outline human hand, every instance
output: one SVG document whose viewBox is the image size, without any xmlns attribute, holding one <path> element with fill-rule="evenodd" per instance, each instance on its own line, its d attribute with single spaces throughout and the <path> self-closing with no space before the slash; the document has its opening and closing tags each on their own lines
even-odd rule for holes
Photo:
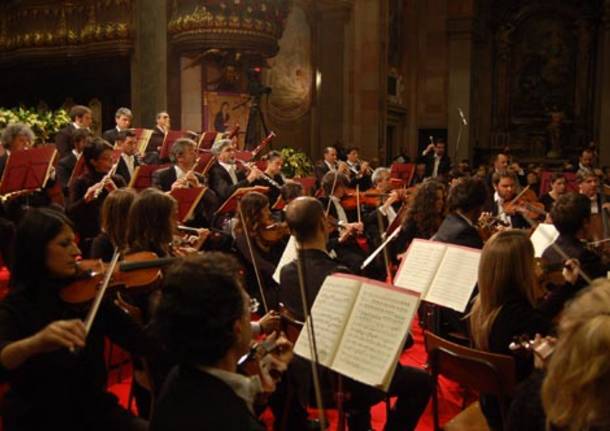
<svg viewBox="0 0 610 431">
<path fill-rule="evenodd" d="M 82 321 L 77 318 L 72 320 L 59 320 L 51 323 L 34 335 L 32 339 L 34 351 L 40 353 L 53 351 L 63 347 L 73 350 L 80 347 L 81 348 L 85 346 L 86 335 L 86 330 Z"/>
</svg>

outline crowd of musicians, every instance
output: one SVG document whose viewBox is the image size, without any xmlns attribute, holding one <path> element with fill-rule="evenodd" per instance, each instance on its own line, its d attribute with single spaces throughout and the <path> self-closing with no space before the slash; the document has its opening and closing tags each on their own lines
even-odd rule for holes
<svg viewBox="0 0 610 431">
<path fill-rule="evenodd" d="M 326 277 L 338 271 L 390 282 L 413 238 L 429 239 L 482 250 L 477 285 L 467 312 L 421 305 L 420 324 L 446 338 L 485 351 L 514 355 L 520 385 L 507 412 L 493 396 L 480 394 L 481 407 L 491 429 L 528 430 L 595 430 L 610 429 L 610 390 L 610 282 L 595 279 L 607 276 L 607 170 L 597 169 L 594 149 L 584 149 L 578 160 L 552 175 L 550 190 L 538 198 L 542 166 L 522 166 L 507 152 L 499 152 L 487 167 L 471 168 L 469 162 L 451 163 L 442 140 L 430 144 L 415 160 L 416 169 L 409 183 L 396 182 L 389 167 L 375 167 L 359 158 L 358 148 L 326 148 L 315 167 L 316 187 L 307 193 L 300 181 L 283 177 L 281 153 L 267 151 L 265 168 L 237 163 L 235 138 L 216 139 L 211 149 L 215 160 L 204 176 L 196 171 L 198 144 L 189 138 L 178 139 L 170 149 L 170 165 L 153 173 L 153 187 L 137 192 L 127 186 L 138 165 L 161 163 L 159 148 L 170 126 L 168 112 L 159 112 L 150 143 L 143 154 L 138 154 L 129 108 L 116 110 L 116 127 L 95 138 L 90 132 L 91 110 L 79 105 L 71 110 L 72 123 L 55 136 L 59 159 L 44 189 L 3 197 L 0 210 L 1 257 L 10 270 L 9 294 L 0 302 L 0 377 L 10 385 L 2 400 L 2 419 L 5 430 L 61 429 L 66 430 L 264 430 L 259 415 L 270 407 L 276 430 L 312 430 L 321 425 L 308 417 L 315 377 L 321 381 L 325 405 L 336 404 L 337 376 L 327 369 L 313 376 L 310 361 L 292 354 L 295 333 Z M 387 415 L 385 430 L 414 430 L 435 388 L 426 370 L 398 364 L 388 394 L 348 378 L 342 381 L 348 429 L 371 430 L 371 407 L 389 396 L 395 399 Z M 134 371 L 132 392 L 137 405 L 138 417 L 120 407 L 116 398 L 106 391 L 105 339 L 131 353 Z M 35 138 L 27 124 L 9 124 L 1 135 L 0 176 L 12 154 L 32 148 Z M 205 192 L 188 220 L 177 220 L 178 205 L 172 190 L 206 186 Z M 553 223 L 559 235 L 537 261 L 529 236 L 539 222 Z M 548 358 L 515 354 L 509 347 L 516 337 L 534 340 L 534 349 L 544 343 L 555 349 Z M 87 316 L 101 280 L 108 267 L 112 269 L 113 287 L 102 299 L 94 319 Z M 294 260 L 281 268 L 279 280 L 274 275 L 291 234 L 299 246 L 303 268 Z M 217 211 L 237 190 L 263 186 L 242 196 L 234 212 Z M 393 232 L 398 235 L 362 270 L 365 259 Z M 568 191 L 564 171 L 575 171 L 580 192 Z M 82 156 L 87 169 L 75 179 L 72 172 Z M 399 155 L 396 162 L 409 162 L 408 155 Z M 62 200 L 52 196 L 51 189 L 60 190 Z M 135 269 L 130 276 L 126 269 L 130 261 Z M 405 350 L 414 343 L 409 335 Z"/>
</svg>

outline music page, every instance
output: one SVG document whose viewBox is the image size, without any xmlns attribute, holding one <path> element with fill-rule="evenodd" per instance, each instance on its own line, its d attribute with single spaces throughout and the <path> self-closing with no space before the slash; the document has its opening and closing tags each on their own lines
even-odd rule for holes
<svg viewBox="0 0 610 431">
<path fill-rule="evenodd" d="M 448 245 L 442 243 L 431 241 L 416 239 L 413 240 L 397 273 L 394 280 L 394 284 L 399 287 L 407 289 L 423 294 L 427 291 L 439 266 Z"/>
<path fill-rule="evenodd" d="M 334 358 L 337 348 L 352 308 L 358 294 L 361 282 L 358 278 L 346 275 L 331 275 L 326 278 L 314 302 L 312 309 L 313 325 L 317 351 L 320 364 L 330 367 Z M 294 348 L 294 353 L 308 359 L 312 359 L 309 342 L 307 323 L 301 331 Z"/>
<path fill-rule="evenodd" d="M 281 269 L 286 265 L 290 263 L 297 258 L 296 240 L 294 236 L 291 235 L 283 253 L 279 262 L 275 270 L 273 275 L 273 279 L 276 283 L 280 284 L 280 277 Z"/>
<path fill-rule="evenodd" d="M 393 287 L 382 283 L 368 280 L 364 281 L 348 322 L 335 359 L 331 368 L 340 373 L 366 384 L 387 390 L 396 366 L 397 361 L 412 321 L 413 316 L 418 306 L 419 296 L 415 293 Z"/>
<path fill-rule="evenodd" d="M 453 246 L 449 245 L 435 277 L 427 293 L 424 297 L 425 301 L 453 309 L 460 312 L 465 310 L 469 300 L 476 285 L 478 276 L 478 269 L 481 252 L 479 250 Z"/>
</svg>

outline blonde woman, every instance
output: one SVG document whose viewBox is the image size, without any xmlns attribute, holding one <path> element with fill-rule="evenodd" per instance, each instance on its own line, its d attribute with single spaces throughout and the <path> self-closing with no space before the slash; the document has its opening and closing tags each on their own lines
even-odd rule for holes
<svg viewBox="0 0 610 431">
<path fill-rule="evenodd" d="M 547 418 L 547 423 L 554 428 L 567 431 L 602 430 L 610 430 L 610 359 L 610 281 L 598 279 L 588 288 L 566 307 L 559 325 L 558 341 L 548 366 L 542 389 L 542 399 Z"/>
<path fill-rule="evenodd" d="M 527 234 L 520 230 L 508 230 L 496 234 L 489 239 L 483 248 L 479 266 L 478 283 L 479 291 L 470 314 L 470 331 L 475 347 L 479 349 L 496 353 L 511 354 L 508 347 L 515 336 L 527 335 L 534 339 L 535 334 L 547 335 L 551 332 L 553 318 L 561 310 L 564 301 L 575 288 L 572 284 L 577 280 L 577 270 L 566 271 L 565 276 L 571 282 L 555 288 L 552 295 L 548 295 L 542 300 L 542 292 L 538 292 L 535 273 L 534 250 Z M 481 399 L 481 406 L 491 427 L 495 429 L 501 429 L 501 420 L 499 408 L 496 400 L 483 395 Z M 518 380 L 522 380 L 530 374 L 533 368 L 533 361 L 523 357 L 515 356 Z"/>
</svg>

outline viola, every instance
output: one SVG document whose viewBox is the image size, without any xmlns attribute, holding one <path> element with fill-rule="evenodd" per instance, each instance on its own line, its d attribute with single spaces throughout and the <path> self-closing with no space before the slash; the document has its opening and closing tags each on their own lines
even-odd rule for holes
<svg viewBox="0 0 610 431">
<path fill-rule="evenodd" d="M 126 256 L 116 267 L 111 278 L 110 286 L 123 286 L 128 289 L 146 288 L 152 285 L 162 277 L 161 268 L 175 260 L 175 258 L 160 258 L 153 252 L 140 252 Z M 60 291 L 59 297 L 65 302 L 71 304 L 82 304 L 93 300 L 97 294 L 99 285 L 103 279 L 108 265 L 99 260 L 84 260 L 78 263 L 79 273 L 74 281 Z"/>
<path fill-rule="evenodd" d="M 275 222 L 261 227 L 258 231 L 259 236 L 265 243 L 269 245 L 273 245 L 281 241 L 285 238 L 290 235 L 290 230 L 285 222 Z"/>
</svg>

